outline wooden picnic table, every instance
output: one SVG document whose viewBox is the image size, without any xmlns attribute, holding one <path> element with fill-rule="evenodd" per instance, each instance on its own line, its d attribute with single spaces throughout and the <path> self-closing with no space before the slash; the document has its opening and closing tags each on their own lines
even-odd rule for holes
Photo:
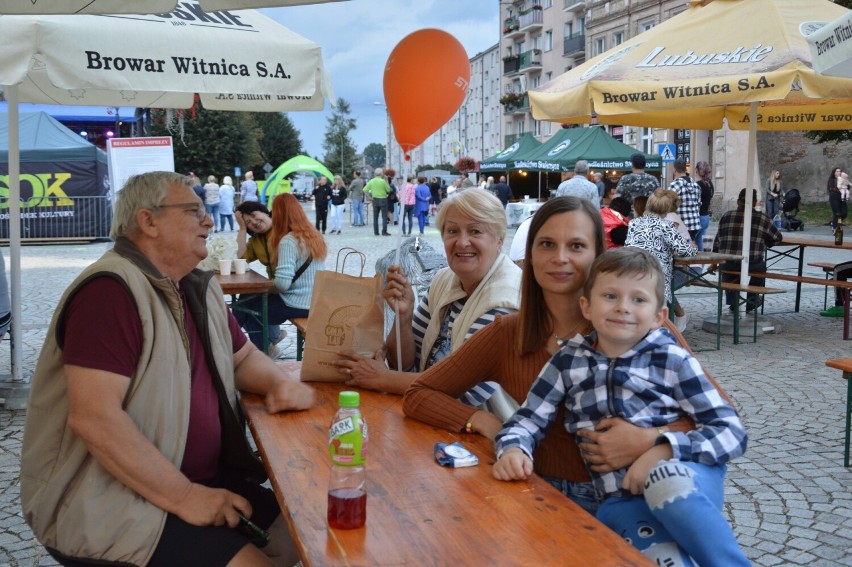
<svg viewBox="0 0 852 567">
<path fill-rule="evenodd" d="M 503 482 L 492 478 L 493 450 L 491 442 L 479 435 L 449 432 L 404 417 L 399 396 L 361 390 L 361 410 L 369 426 L 367 521 L 363 529 L 339 530 L 328 527 L 326 517 L 329 470 L 328 427 L 337 406 L 338 393 L 347 387 L 338 383 L 315 383 L 317 403 L 310 411 L 267 414 L 261 397 L 244 393 L 242 403 L 280 505 L 305 566 L 446 565 L 654 565 L 646 557 L 538 476 L 520 482 Z M 456 469 L 439 466 L 434 457 L 434 443 L 460 441 L 480 458 L 479 466 Z"/>
<path fill-rule="evenodd" d="M 784 258 L 791 258 L 797 261 L 797 278 L 803 278 L 805 248 L 811 247 L 852 251 L 852 242 L 847 241 L 840 245 L 836 245 L 833 240 L 828 240 L 812 238 L 791 236 L 784 234 L 782 242 L 767 248 L 765 254 L 768 273 L 772 265 Z M 800 311 L 800 302 L 802 281 L 796 281 L 795 313 Z M 780 250 L 788 246 L 790 250 Z"/>
<path fill-rule="evenodd" d="M 252 270 L 246 270 L 245 274 L 235 274 L 223 275 L 217 272 L 214 277 L 222 289 L 223 294 L 231 296 L 230 306 L 232 310 L 237 311 L 242 310 L 260 319 L 262 326 L 261 343 L 265 353 L 269 344 L 268 321 L 268 293 L 275 290 L 274 282 L 268 278 Z M 236 296 L 245 294 L 259 294 L 262 298 L 262 313 L 257 313 L 241 307 L 241 300 Z"/>
<path fill-rule="evenodd" d="M 685 269 L 686 279 L 683 285 L 675 288 L 674 277 L 671 285 L 672 293 L 684 286 L 691 285 L 703 285 L 717 289 L 716 351 L 721 348 L 721 322 L 723 306 L 723 290 L 721 277 L 709 278 L 710 275 L 716 273 L 718 266 L 727 261 L 742 261 L 742 255 L 711 252 L 707 251 L 699 251 L 693 256 L 674 256 L 674 265 Z M 697 271 L 690 271 L 695 266 L 701 266 Z M 672 317 L 675 311 L 672 310 Z"/>
</svg>

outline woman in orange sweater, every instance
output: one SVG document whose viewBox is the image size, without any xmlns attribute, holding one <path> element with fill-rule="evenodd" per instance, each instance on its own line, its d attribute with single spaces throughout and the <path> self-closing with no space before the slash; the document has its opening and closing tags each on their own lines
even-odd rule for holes
<svg viewBox="0 0 852 567">
<path fill-rule="evenodd" d="M 458 400 L 476 384 L 488 380 L 498 383 L 508 395 L 522 402 L 543 366 L 565 341 L 578 333 L 587 334 L 590 329 L 580 310 L 578 302 L 590 264 L 604 249 L 603 225 L 599 212 L 588 202 L 572 196 L 550 199 L 534 216 L 526 246 L 527 263 L 523 273 L 521 308 L 517 314 L 496 317 L 495 321 L 472 336 L 454 353 L 422 374 L 405 393 L 403 409 L 407 416 L 454 431 L 477 432 L 493 440 L 503 423 L 495 414 L 464 404 Z M 606 418 L 596 432 L 582 432 L 593 445 L 585 443 L 582 457 L 573 436 L 560 427 L 553 427 L 535 452 L 534 471 L 593 514 L 597 506 L 584 460 L 595 470 L 606 472 L 627 466 L 653 445 L 660 433 L 655 429 L 638 428 L 619 418 Z M 558 249 L 560 254 L 537 255 L 535 250 Z M 685 420 L 673 429 L 692 430 L 692 424 Z M 554 422 L 563 423 L 561 407 Z"/>
</svg>

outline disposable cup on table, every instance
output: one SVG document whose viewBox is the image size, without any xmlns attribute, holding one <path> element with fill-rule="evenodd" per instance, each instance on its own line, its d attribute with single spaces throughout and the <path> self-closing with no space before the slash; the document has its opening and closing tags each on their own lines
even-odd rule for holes
<svg viewBox="0 0 852 567">
<path fill-rule="evenodd" d="M 232 268 L 232 260 L 219 260 L 219 271 L 221 275 L 230 275 Z"/>
<path fill-rule="evenodd" d="M 245 274 L 247 267 L 247 261 L 244 259 L 234 259 L 233 264 L 234 274 Z"/>
</svg>

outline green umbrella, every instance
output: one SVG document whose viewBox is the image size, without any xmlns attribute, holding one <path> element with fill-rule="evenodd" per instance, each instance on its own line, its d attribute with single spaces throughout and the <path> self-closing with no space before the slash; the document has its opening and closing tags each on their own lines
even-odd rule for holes
<svg viewBox="0 0 852 567">
<path fill-rule="evenodd" d="M 320 162 L 314 159 L 304 155 L 298 155 L 282 163 L 271 175 L 264 184 L 260 194 L 260 199 L 262 203 L 266 203 L 268 197 L 273 197 L 281 192 L 290 192 L 289 185 L 286 189 L 278 190 L 281 186 L 281 181 L 294 172 L 310 171 L 317 177 L 322 175 L 327 177 L 329 181 L 333 180 L 334 175 Z"/>
</svg>

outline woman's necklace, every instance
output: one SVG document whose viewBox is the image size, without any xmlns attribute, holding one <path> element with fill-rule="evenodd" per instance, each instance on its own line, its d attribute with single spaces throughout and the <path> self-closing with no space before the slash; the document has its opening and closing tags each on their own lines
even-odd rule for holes
<svg viewBox="0 0 852 567">
<path fill-rule="evenodd" d="M 588 326 L 584 323 L 580 323 L 567 334 L 563 336 L 559 336 L 554 332 L 552 335 L 556 341 L 557 347 L 562 348 L 572 338 L 578 333 L 585 334 L 588 330 Z"/>
</svg>

